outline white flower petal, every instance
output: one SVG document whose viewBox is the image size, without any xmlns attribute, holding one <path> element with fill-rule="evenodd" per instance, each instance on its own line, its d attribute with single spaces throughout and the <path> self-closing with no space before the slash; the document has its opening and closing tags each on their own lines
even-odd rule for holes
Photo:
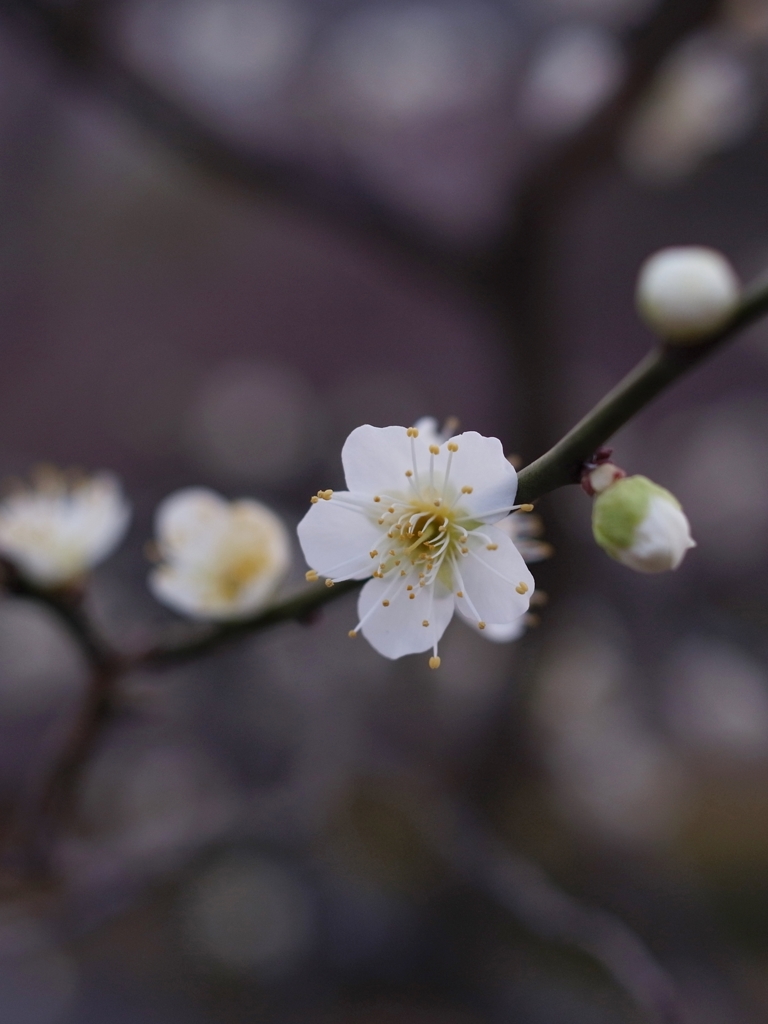
<svg viewBox="0 0 768 1024">
<path fill-rule="evenodd" d="M 413 426 L 419 431 L 419 439 L 428 445 L 433 444 L 441 445 L 446 439 L 441 432 L 436 418 L 429 416 L 425 416 L 418 420 Z"/>
<path fill-rule="evenodd" d="M 465 596 L 456 600 L 456 605 L 461 614 L 470 621 L 475 620 L 475 610 L 480 620 L 488 624 L 511 624 L 527 611 L 535 585 L 533 578 L 522 557 L 506 534 L 492 526 L 482 530 L 491 543 L 498 546 L 496 550 L 488 551 L 485 541 L 470 537 L 469 554 L 459 559 L 455 590 L 461 590 Z M 526 589 L 522 594 L 516 589 L 522 583 Z"/>
<path fill-rule="evenodd" d="M 405 475 L 407 470 L 414 470 L 413 459 L 414 452 L 416 457 L 416 474 L 428 473 L 429 459 L 428 443 L 419 438 L 413 440 L 407 436 L 407 428 L 398 426 L 376 427 L 366 424 L 355 429 L 348 437 L 342 449 L 342 459 L 347 487 L 370 500 L 377 494 L 406 491 L 409 485 Z"/>
<path fill-rule="evenodd" d="M 321 500 L 311 506 L 297 528 L 298 536 L 307 564 L 321 575 L 342 578 L 363 579 L 371 575 L 377 563 L 369 557 L 386 529 L 379 526 L 373 517 L 344 506 L 345 499 L 357 501 L 357 496 L 348 492 L 336 492 L 330 500 Z"/>
<path fill-rule="evenodd" d="M 497 438 L 484 437 L 473 430 L 456 436 L 450 440 L 459 447 L 452 457 L 450 483 L 458 489 L 472 488 L 471 493 L 461 495 L 460 504 L 472 516 L 481 521 L 491 523 L 503 518 L 514 503 L 517 487 L 517 473 L 505 457 L 501 443 Z M 438 464 L 441 471 L 447 458 L 447 449 L 443 447 Z"/>
<path fill-rule="evenodd" d="M 161 545 L 175 551 L 182 551 L 201 536 L 210 535 L 213 526 L 224 529 L 229 513 L 229 504 L 225 499 L 210 489 L 199 487 L 188 487 L 175 492 L 163 500 L 158 507 L 155 514 L 155 527 L 157 538 Z"/>
<path fill-rule="evenodd" d="M 480 630 L 474 621 L 467 623 L 485 638 L 493 642 L 502 643 L 512 642 L 519 639 L 526 632 L 526 628 L 525 616 L 520 616 L 514 622 L 506 624 L 487 624 L 483 630 Z"/>
<path fill-rule="evenodd" d="M 364 587 L 358 600 L 358 611 L 362 624 L 362 634 L 381 655 L 392 659 L 429 650 L 439 641 L 452 617 L 454 609 L 453 595 L 439 582 L 432 587 L 418 588 L 418 575 L 414 573 L 407 578 L 399 578 L 395 590 L 388 579 L 372 579 Z M 414 586 L 415 599 L 411 600 L 406 587 L 409 583 Z M 391 601 L 387 608 L 381 603 L 385 600 Z M 429 626 L 422 625 L 425 620 Z"/>
</svg>

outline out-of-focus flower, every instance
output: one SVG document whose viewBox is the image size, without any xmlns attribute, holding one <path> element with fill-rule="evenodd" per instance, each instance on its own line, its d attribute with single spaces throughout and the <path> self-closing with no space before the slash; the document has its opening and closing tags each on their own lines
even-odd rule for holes
<svg viewBox="0 0 768 1024">
<path fill-rule="evenodd" d="M 176 610 L 195 618 L 221 620 L 237 619 L 252 614 L 267 603 L 290 564 L 290 545 L 287 532 L 280 519 L 261 503 L 246 498 L 230 502 L 211 491 L 201 488 L 187 488 L 172 494 L 161 503 L 156 514 L 156 540 L 161 562 L 150 575 L 149 586 L 156 598 Z"/>
<path fill-rule="evenodd" d="M 545 41 L 542 51 L 536 56 L 523 91 L 522 112 L 526 120 L 540 133 L 559 134 L 574 130 L 614 91 L 622 76 L 623 60 L 617 41 L 609 32 L 590 26 L 571 26 L 554 30 Z"/>
<path fill-rule="evenodd" d="M 623 155 L 629 170 L 639 178 L 661 184 L 675 181 L 694 171 L 702 161 L 742 139 L 753 123 L 758 108 L 755 90 L 746 64 L 742 57 L 711 37 L 699 37 L 688 42 L 668 60 L 630 126 L 624 142 Z"/>
<path fill-rule="evenodd" d="M 455 610 L 484 632 L 489 624 L 509 626 L 526 613 L 535 582 L 510 536 L 493 525 L 515 509 L 516 475 L 498 440 L 469 431 L 440 443 L 434 426 L 380 428 L 365 424 L 351 432 L 341 453 L 349 491 L 320 491 L 298 528 L 300 543 L 311 569 L 307 579 L 325 576 L 327 585 L 346 579 L 369 579 L 359 598 L 360 621 L 350 635 L 361 631 L 376 650 L 390 659 L 431 649 L 430 667 L 438 668 L 437 645 Z"/>
<path fill-rule="evenodd" d="M 34 474 L 32 486 L 20 486 L 0 502 L 0 553 L 10 560 L 25 578 L 37 586 L 48 588 L 66 584 L 78 578 L 106 558 L 116 547 L 126 532 L 131 511 L 116 478 L 107 473 L 86 476 L 64 473 L 50 467 L 42 467 Z"/>
<path fill-rule="evenodd" d="M 676 498 L 668 491 L 642 475 L 609 480 L 602 491 L 598 480 L 591 480 L 593 489 L 598 492 L 594 502 L 592 523 L 595 540 L 609 555 L 625 565 L 639 572 L 656 573 L 678 568 L 686 551 L 696 544 L 691 538 L 689 523 Z M 604 465 L 597 468 L 603 472 L 608 466 Z"/>
<path fill-rule="evenodd" d="M 491 6 L 477 0 L 434 3 L 430 0 L 418 0 L 410 3 L 375 3 L 357 6 L 340 22 L 330 41 L 322 68 L 332 100 L 349 112 L 385 122 L 429 118 L 457 110 L 471 109 L 491 96 L 501 80 L 511 48 L 505 38 L 505 26 Z"/>
<path fill-rule="evenodd" d="M 738 304 L 741 288 L 735 272 L 725 257 L 717 251 L 707 247 L 689 246 L 666 248 L 649 257 L 641 267 L 637 283 L 636 300 L 639 312 L 653 330 L 666 339 L 679 344 L 694 344 L 703 336 L 715 330 L 726 322 Z"/>
</svg>

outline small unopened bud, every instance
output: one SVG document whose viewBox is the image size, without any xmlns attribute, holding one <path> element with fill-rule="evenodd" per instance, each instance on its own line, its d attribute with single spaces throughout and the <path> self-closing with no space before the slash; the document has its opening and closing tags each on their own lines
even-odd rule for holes
<svg viewBox="0 0 768 1024">
<path fill-rule="evenodd" d="M 686 551 L 696 544 L 691 538 L 689 523 L 677 499 L 668 491 L 640 475 L 617 480 L 596 496 L 593 507 L 593 533 L 598 544 L 614 559 L 639 572 L 656 573 L 678 568 Z"/>
<path fill-rule="evenodd" d="M 699 339 L 723 326 L 734 311 L 740 298 L 741 288 L 734 270 L 722 254 L 710 248 L 690 246 L 663 249 L 647 259 L 640 269 L 636 293 L 636 302 L 639 313 L 653 330 L 667 340 L 676 344 L 696 344 Z"/>
<path fill-rule="evenodd" d="M 597 466 L 585 475 L 582 481 L 582 486 L 591 497 L 601 493 L 618 480 L 626 476 L 625 472 L 615 465 L 609 462 L 605 462 Z"/>
</svg>

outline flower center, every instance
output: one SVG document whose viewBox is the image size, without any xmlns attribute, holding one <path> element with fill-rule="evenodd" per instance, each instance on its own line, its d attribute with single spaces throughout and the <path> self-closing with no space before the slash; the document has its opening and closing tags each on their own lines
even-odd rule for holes
<svg viewBox="0 0 768 1024">
<path fill-rule="evenodd" d="M 444 563 L 461 548 L 467 537 L 467 529 L 458 522 L 466 518 L 461 510 L 446 502 L 434 489 L 430 488 L 430 493 L 382 498 L 388 502 L 377 523 L 388 528 L 386 534 L 387 552 L 371 552 L 371 557 L 380 557 L 380 563 L 374 574 L 381 577 L 395 569 L 399 569 L 400 575 L 406 575 L 415 568 L 419 573 L 421 586 L 434 582 Z"/>
<path fill-rule="evenodd" d="M 267 562 L 264 552 L 255 550 L 239 554 L 228 561 L 220 568 L 216 578 L 216 588 L 221 598 L 228 602 L 236 600 L 243 589 L 265 570 Z"/>
</svg>

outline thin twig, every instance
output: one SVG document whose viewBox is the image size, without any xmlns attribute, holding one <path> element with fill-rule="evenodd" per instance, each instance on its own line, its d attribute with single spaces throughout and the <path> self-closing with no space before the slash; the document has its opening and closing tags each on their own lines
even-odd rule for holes
<svg viewBox="0 0 768 1024">
<path fill-rule="evenodd" d="M 535 935 L 546 941 L 577 947 L 600 964 L 633 999 L 648 1012 L 657 1024 L 684 1024 L 684 1012 L 673 980 L 634 931 L 613 914 L 584 904 L 557 887 L 539 866 L 518 854 L 511 854 L 471 811 L 445 798 L 438 802 L 437 812 L 430 821 L 420 820 L 416 825 L 429 831 L 430 843 L 461 877 L 488 895 Z"/>
</svg>

